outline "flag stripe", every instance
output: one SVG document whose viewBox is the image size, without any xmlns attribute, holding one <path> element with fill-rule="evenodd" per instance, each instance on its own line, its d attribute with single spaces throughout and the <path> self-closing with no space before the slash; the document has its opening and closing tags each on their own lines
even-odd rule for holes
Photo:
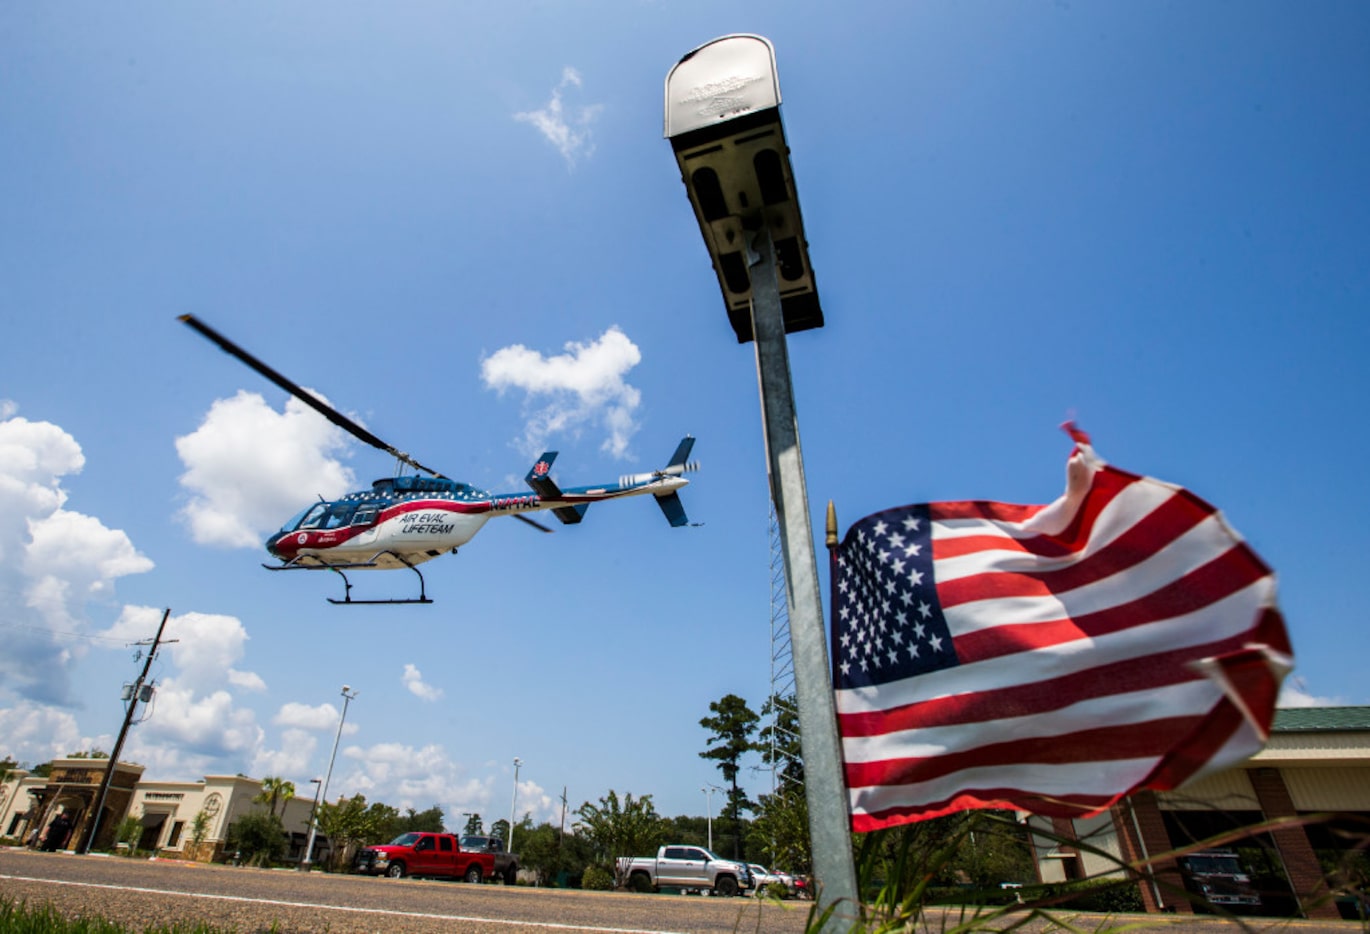
<svg viewBox="0 0 1370 934">
<path fill-rule="evenodd" d="M 1129 659 L 1032 684 L 997 690 L 934 698 L 878 712 L 838 713 L 849 756 L 859 759 L 869 758 L 860 739 L 867 736 L 896 743 L 902 731 L 916 731 L 933 744 L 950 746 L 965 741 L 965 736 L 944 736 L 938 730 L 964 727 L 976 735 L 996 737 L 1000 722 L 1024 736 L 1050 736 L 1069 722 L 1072 715 L 1119 717 L 1119 711 L 1138 703 L 1145 708 L 1147 692 L 1163 698 L 1163 691 L 1185 684 L 1207 684 L 1201 673 L 1185 667 L 1181 660 L 1193 657 L 1193 649 L 1176 649 L 1169 659 L 1159 654 L 1147 671 Z M 1239 637 L 1203 646 L 1205 651 L 1239 650 L 1244 640 Z M 1054 717 L 1033 728 L 1024 721 L 1028 719 L 1048 714 Z M 1097 701 L 1100 705 L 1083 710 L 1078 706 Z M 1145 712 L 1146 717 L 1155 717 L 1155 709 Z"/>
<path fill-rule="evenodd" d="M 1026 552 L 1045 557 L 1070 554 L 1080 549 L 1088 540 L 1098 516 L 1121 494 L 1133 486 L 1136 478 L 1118 471 L 1094 475 L 1085 508 L 1079 509 L 1065 528 L 1046 536 L 1026 523 L 1040 514 L 1047 507 L 1003 507 L 997 511 L 989 508 L 1003 504 L 983 503 L 930 503 L 930 517 L 948 533 L 948 538 L 938 546 L 946 551 L 937 553 L 935 558 L 954 557 L 964 549 L 969 550 L 978 538 L 993 538 L 994 534 L 982 535 L 987 526 L 983 520 L 990 519 L 995 533 L 1003 536 L 999 546 L 1008 548 L 1017 547 Z M 1013 518 L 1019 510 L 1027 510 L 1020 518 Z M 978 520 L 973 522 L 956 522 L 967 519 Z"/>
<path fill-rule="evenodd" d="M 973 555 L 981 561 L 965 564 L 986 563 L 994 571 L 956 579 L 957 563 L 948 562 L 945 575 L 942 571 L 940 542 L 934 536 L 934 559 L 939 562 L 939 592 L 944 608 L 977 599 L 1065 592 L 1098 582 L 1131 568 L 1157 549 L 1167 547 L 1206 521 L 1215 521 L 1209 513 L 1195 511 L 1186 499 L 1173 496 L 1143 519 L 1127 527 L 1114 540 L 1098 543 L 1097 550 L 1072 552 L 1078 560 L 1066 562 L 1007 560 L 1000 554 L 980 552 Z M 1015 563 L 1027 564 L 1033 570 L 1016 570 Z"/>
<path fill-rule="evenodd" d="M 963 662 L 980 661 L 1025 651 L 1035 650 L 1080 637 L 1096 637 L 1199 611 L 1230 596 L 1233 591 L 1261 580 L 1266 576 L 1260 567 L 1251 563 L 1244 549 L 1232 550 L 1173 582 L 1129 603 L 1090 613 L 1085 613 L 1040 624 L 1010 625 L 984 629 L 954 638 L 956 651 Z"/>
<path fill-rule="evenodd" d="M 1190 734 L 1200 719 L 1197 715 L 1127 723 L 1126 730 L 1119 729 L 1119 724 L 1067 732 L 1055 732 L 1048 742 L 1037 736 L 986 742 L 983 736 L 977 736 L 975 748 L 923 757 L 889 757 L 867 762 L 847 762 L 845 772 L 849 787 L 856 788 L 869 786 L 931 781 L 971 767 L 1013 767 L 1026 764 L 1064 764 L 1160 756 L 1173 745 L 1175 733 Z"/>
<path fill-rule="evenodd" d="M 1204 611 L 1095 639 L 1057 645 L 1050 651 L 1028 652 L 1006 660 L 963 666 L 870 688 L 841 690 L 835 699 L 843 733 L 852 728 L 859 735 L 874 735 L 883 729 L 902 728 L 900 717 L 909 725 L 980 721 L 993 717 L 999 703 L 1011 710 L 1021 709 L 1031 698 L 1042 697 L 1040 710 L 1050 710 L 1052 699 L 1061 706 L 1114 689 L 1130 691 L 1144 675 L 1149 683 L 1171 683 L 1155 672 L 1183 667 L 1185 659 L 1211 657 L 1242 649 L 1249 642 L 1266 643 L 1283 650 L 1273 637 L 1283 633 L 1275 614 L 1275 634 L 1259 626 L 1254 632 L 1239 620 L 1247 613 L 1255 614 L 1273 589 L 1269 582 L 1261 581 Z M 1147 666 L 1137 664 L 1140 651 L 1155 661 Z M 1152 645 L 1165 646 L 1161 651 L 1146 651 Z"/>
<path fill-rule="evenodd" d="M 1007 806 L 1066 816 L 1099 810 L 1139 787 L 1167 788 L 1256 752 L 1270 719 L 1289 644 L 1275 601 L 1274 575 L 1209 504 L 1182 488 L 1108 467 L 1077 433 L 1064 497 L 1046 506 L 1019 506 L 981 501 L 925 504 L 880 512 L 853 525 L 833 559 L 833 653 L 837 711 L 854 829 L 867 830 L 972 807 Z"/>
<path fill-rule="evenodd" d="M 959 718 L 936 724 L 918 723 L 895 727 L 883 734 L 848 735 L 844 744 L 848 763 L 866 764 L 886 756 L 909 759 L 967 746 L 974 742 L 990 744 L 1021 740 L 1035 741 L 1094 728 L 1105 722 L 1117 727 L 1127 727 L 1158 719 L 1157 712 L 1171 706 L 1210 704 L 1221 692 L 1214 684 L 1200 677 L 1155 686 L 1136 682 L 1117 695 L 1085 695 L 1052 709 L 1039 703 L 1029 703 L 993 721 L 976 721 Z M 1051 718 L 1041 716 L 1045 712 L 1053 713 Z"/>
</svg>

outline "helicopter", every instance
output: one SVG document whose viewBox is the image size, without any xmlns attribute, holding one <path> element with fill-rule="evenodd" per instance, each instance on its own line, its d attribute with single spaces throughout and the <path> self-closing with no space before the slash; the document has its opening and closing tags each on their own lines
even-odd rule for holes
<svg viewBox="0 0 1370 934">
<path fill-rule="evenodd" d="M 620 477 L 616 482 L 561 489 L 550 474 L 557 451 L 546 451 L 535 461 L 524 479 L 531 492 L 492 493 L 443 475 L 382 440 L 367 429 L 309 393 L 189 313 L 178 319 L 237 359 L 360 440 L 396 458 L 398 475 L 373 481 L 371 488 L 328 501 L 322 499 L 304 508 L 265 540 L 266 550 L 280 562 L 262 566 L 273 571 L 313 570 L 337 573 L 345 585 L 343 599 L 327 598 L 334 605 L 375 604 L 430 604 L 419 564 L 460 549 L 493 517 L 510 516 L 546 533 L 554 531 L 526 514 L 548 510 L 563 524 L 579 524 L 592 503 L 651 494 L 672 527 L 691 526 L 678 492 L 690 482 L 682 474 L 699 470 L 699 464 L 688 460 L 695 438 L 682 438 L 664 469 Z M 419 580 L 419 596 L 384 599 L 354 599 L 347 570 L 406 568 L 414 572 Z M 401 463 L 416 471 L 411 475 L 399 475 Z"/>
</svg>

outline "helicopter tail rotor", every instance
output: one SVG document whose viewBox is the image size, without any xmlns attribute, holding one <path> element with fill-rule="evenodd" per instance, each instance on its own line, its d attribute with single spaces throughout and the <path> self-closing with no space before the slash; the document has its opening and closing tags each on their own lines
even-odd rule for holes
<svg viewBox="0 0 1370 934">
<path fill-rule="evenodd" d="M 696 439 L 687 435 L 678 445 L 667 466 L 658 470 L 619 477 L 620 488 L 624 488 L 641 484 L 668 477 L 680 476 L 686 473 L 698 471 L 700 467 L 699 461 L 687 461 Z"/>
</svg>

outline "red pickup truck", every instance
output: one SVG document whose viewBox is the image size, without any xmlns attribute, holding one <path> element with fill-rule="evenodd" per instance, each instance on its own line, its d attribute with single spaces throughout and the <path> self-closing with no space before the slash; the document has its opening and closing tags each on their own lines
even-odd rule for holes
<svg viewBox="0 0 1370 934">
<path fill-rule="evenodd" d="M 400 835 L 388 844 L 366 847 L 358 855 L 355 865 L 358 872 L 371 875 L 383 875 L 393 878 L 402 878 L 406 875 L 459 878 L 467 882 L 478 883 L 494 874 L 494 854 L 487 852 L 477 852 L 462 849 L 455 835 L 443 833 L 409 832 Z"/>
</svg>

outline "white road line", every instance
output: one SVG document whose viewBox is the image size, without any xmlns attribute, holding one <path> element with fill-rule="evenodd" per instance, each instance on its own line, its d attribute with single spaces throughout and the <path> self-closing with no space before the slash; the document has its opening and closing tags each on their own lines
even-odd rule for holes
<svg viewBox="0 0 1370 934">
<path fill-rule="evenodd" d="M 603 934 L 682 934 L 663 930 L 590 926 L 531 921 L 522 921 L 455 915 L 436 914 L 275 900 L 225 895 L 186 892 L 126 886 L 68 881 L 0 874 L 0 879 L 139 893 L 175 896 L 286 907 L 334 911 L 436 920 L 543 928 L 553 930 L 599 932 Z"/>
</svg>

